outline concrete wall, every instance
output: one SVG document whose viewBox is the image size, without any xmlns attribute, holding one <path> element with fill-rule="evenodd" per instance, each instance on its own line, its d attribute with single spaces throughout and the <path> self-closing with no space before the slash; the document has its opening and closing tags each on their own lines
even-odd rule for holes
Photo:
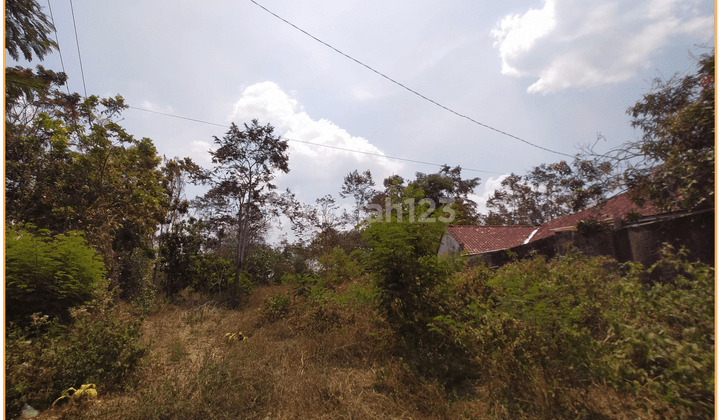
<svg viewBox="0 0 720 420">
<path fill-rule="evenodd" d="M 461 252 L 463 248 L 461 244 L 451 235 L 446 232 L 442 237 L 440 246 L 438 251 L 438 255 L 457 254 Z"/>
</svg>

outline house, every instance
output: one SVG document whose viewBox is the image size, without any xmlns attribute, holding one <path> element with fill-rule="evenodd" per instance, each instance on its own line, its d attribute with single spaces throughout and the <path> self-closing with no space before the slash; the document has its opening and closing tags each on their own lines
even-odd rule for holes
<svg viewBox="0 0 720 420">
<path fill-rule="evenodd" d="M 455 254 L 464 252 L 464 255 L 476 255 L 500 250 L 504 250 L 528 243 L 539 230 L 539 227 L 531 226 L 486 226 L 464 225 L 451 225 L 446 228 L 446 232 L 441 239 L 441 244 L 437 254 L 443 255 L 446 254 Z"/>
<path fill-rule="evenodd" d="M 648 265 L 653 263 L 664 243 L 669 243 L 677 248 L 684 246 L 691 250 L 691 259 L 698 259 L 709 264 L 714 264 L 714 209 L 689 213 L 685 212 L 661 213 L 650 205 L 640 207 L 632 203 L 626 192 L 615 196 L 596 206 L 577 213 L 560 217 L 539 226 L 464 226 L 448 225 L 437 254 L 454 254 L 461 253 L 472 262 L 483 261 L 492 266 L 499 266 L 511 261 L 508 250 L 521 258 L 538 254 L 552 257 L 563 254 L 569 244 L 587 255 L 607 255 L 621 262 L 635 260 Z"/>
</svg>

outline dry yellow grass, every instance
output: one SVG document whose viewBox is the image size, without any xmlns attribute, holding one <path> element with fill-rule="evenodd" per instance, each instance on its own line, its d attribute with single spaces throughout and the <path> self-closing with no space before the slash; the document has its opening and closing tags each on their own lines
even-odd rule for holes
<svg viewBox="0 0 720 420">
<path fill-rule="evenodd" d="M 120 394 L 105 394 L 99 388 L 99 401 L 71 411 L 50 410 L 41 414 L 40 420 L 71 418 L 146 419 L 170 418 L 175 419 L 427 419 L 443 418 L 460 419 L 509 418 L 508 413 L 499 412 L 491 399 L 492 381 L 464 382 L 449 395 L 442 387 L 416 374 L 398 357 L 393 356 L 391 334 L 370 308 L 344 309 L 332 303 L 320 307 L 311 305 L 303 298 L 292 297 L 289 312 L 279 320 L 265 317 L 264 307 L 267 297 L 290 294 L 291 289 L 283 286 L 258 288 L 239 311 L 221 308 L 210 299 L 187 295 L 177 303 L 164 305 L 149 316 L 143 324 L 143 339 L 152 346 L 151 354 L 138 372 L 137 386 L 133 391 Z M 610 418 L 621 418 L 629 411 L 611 390 L 594 389 L 594 398 Z M 246 339 L 241 341 L 227 341 L 225 334 L 242 332 Z"/>
</svg>

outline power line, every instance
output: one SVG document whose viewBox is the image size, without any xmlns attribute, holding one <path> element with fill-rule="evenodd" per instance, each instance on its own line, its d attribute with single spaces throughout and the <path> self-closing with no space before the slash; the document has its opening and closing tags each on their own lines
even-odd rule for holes
<svg viewBox="0 0 720 420">
<path fill-rule="evenodd" d="M 553 153 L 573 158 L 575 157 L 565 153 L 552 150 L 535 144 L 516 136 L 480 122 L 466 115 L 460 113 L 425 96 L 418 92 L 395 80 L 364 63 L 341 51 L 316 37 L 299 27 L 271 11 L 254 0 L 249 0 L 253 3 L 270 14 L 320 43 L 349 59 L 377 74 L 395 84 L 427 101 L 460 117 L 468 120 L 476 124 L 499 133 L 506 136 L 513 138 L 536 148 Z"/>
<path fill-rule="evenodd" d="M 71 11 L 72 15 L 75 35 L 78 54 L 80 64 L 81 74 L 83 85 L 84 90 L 85 98 L 87 98 L 87 92 L 85 80 L 84 76 L 83 65 L 81 56 L 78 36 L 74 11 L 73 4 L 72 0 L 70 0 Z"/>
<path fill-rule="evenodd" d="M 382 154 L 362 151 L 335 146 L 327 145 L 284 137 L 280 137 L 284 140 L 333 149 L 372 156 L 381 157 L 383 158 L 422 164 L 442 167 L 446 165 L 398 157 L 389 156 Z M 181 116 L 151 110 L 132 106 L 128 106 L 128 108 L 166 116 L 190 121 L 200 123 L 227 128 L 227 125 Z M 500 175 L 504 175 L 504 173 L 495 172 L 475 169 L 461 168 L 467 171 Z"/>
<path fill-rule="evenodd" d="M 55 23 L 50 0 L 48 0 L 48 6 L 52 23 L 54 32 L 55 33 L 56 43 L 58 47 L 58 51 L 61 63 L 61 66 L 63 70 L 63 73 L 67 74 L 65 68 L 58 37 L 57 30 Z M 66 81 L 66 87 L 68 91 L 68 95 L 70 95 L 69 85 Z"/>
</svg>

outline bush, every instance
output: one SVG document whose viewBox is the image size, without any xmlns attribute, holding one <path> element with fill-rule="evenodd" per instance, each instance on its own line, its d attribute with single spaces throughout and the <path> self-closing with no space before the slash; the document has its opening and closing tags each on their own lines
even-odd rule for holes
<svg viewBox="0 0 720 420">
<path fill-rule="evenodd" d="M 267 297 L 264 302 L 264 309 L 263 314 L 265 318 L 272 321 L 277 320 L 284 317 L 289 311 L 291 300 L 289 295 L 273 295 Z"/>
<path fill-rule="evenodd" d="M 431 329 L 464 348 L 466 356 L 479 361 L 483 372 L 494 379 L 490 395 L 500 411 L 511 416 L 530 413 L 540 417 L 578 417 L 582 413 L 593 413 L 595 409 L 588 399 L 577 399 L 577 390 L 606 383 L 620 392 L 630 391 L 646 409 L 662 417 L 701 418 L 712 416 L 714 399 L 714 269 L 698 263 L 688 263 L 667 249 L 663 259 L 647 271 L 638 264 L 625 264 L 617 274 L 605 271 L 606 258 L 590 258 L 575 254 L 549 261 L 540 258 L 515 262 L 495 271 L 483 266 L 477 269 L 474 276 L 455 283 L 442 313 L 432 320 Z M 670 266 L 679 274 L 673 280 L 648 286 L 642 283 L 644 276 L 659 266 Z"/>
<path fill-rule="evenodd" d="M 363 269 L 362 265 L 356 258 L 360 253 L 360 251 L 354 251 L 348 255 L 342 248 L 336 247 L 330 253 L 322 255 L 318 258 L 321 267 L 318 273 L 322 284 L 327 287 L 332 287 L 342 283 L 351 281 L 359 278 L 363 273 Z"/>
<path fill-rule="evenodd" d="M 7 335 L 5 356 L 6 382 L 6 407 L 11 417 L 17 416 L 25 403 L 40 409 L 47 407 L 69 387 L 79 388 L 82 384 L 93 383 L 104 390 L 117 389 L 128 383 L 129 375 L 140 362 L 148 347 L 139 343 L 141 319 L 135 314 L 126 312 L 123 307 L 114 305 L 116 295 L 100 287 L 95 296 L 86 306 L 71 310 L 72 323 L 67 327 L 48 317 L 34 314 L 30 326 L 23 328 L 11 325 Z"/>
<path fill-rule="evenodd" d="M 47 230 L 37 230 L 31 225 L 7 226 L 5 237 L 6 264 L 5 269 L 6 281 L 5 288 L 7 311 L 7 320 L 27 325 L 30 315 L 36 312 L 68 320 L 68 308 L 87 302 L 96 286 L 103 278 L 106 272 L 100 257 L 87 245 L 82 232 L 68 231 L 63 234 L 53 235 Z"/>
<path fill-rule="evenodd" d="M 605 317 L 609 326 L 604 348 L 603 363 L 606 369 L 606 376 L 620 388 L 629 390 L 651 401 L 648 407 L 660 412 L 665 416 L 692 417 L 712 417 L 714 412 L 715 360 L 715 332 L 714 305 L 715 269 L 700 263 L 690 263 L 684 260 L 685 250 L 676 255 L 670 246 L 663 251 L 663 258 L 648 270 L 643 270 L 637 265 L 632 265 L 627 276 L 613 290 L 613 310 L 606 313 Z M 678 274 L 673 281 L 645 286 L 640 285 L 644 274 L 658 269 L 663 266 L 668 267 Z"/>
<path fill-rule="evenodd" d="M 366 237 L 371 250 L 367 259 L 368 269 L 373 274 L 378 293 L 378 303 L 381 313 L 397 333 L 399 337 L 411 341 L 426 333 L 426 326 L 437 313 L 438 304 L 433 299 L 435 290 L 449 275 L 454 267 L 446 261 L 438 258 L 436 252 L 443 229 L 443 225 L 392 222 L 390 223 L 374 223 L 366 230 Z"/>
</svg>

